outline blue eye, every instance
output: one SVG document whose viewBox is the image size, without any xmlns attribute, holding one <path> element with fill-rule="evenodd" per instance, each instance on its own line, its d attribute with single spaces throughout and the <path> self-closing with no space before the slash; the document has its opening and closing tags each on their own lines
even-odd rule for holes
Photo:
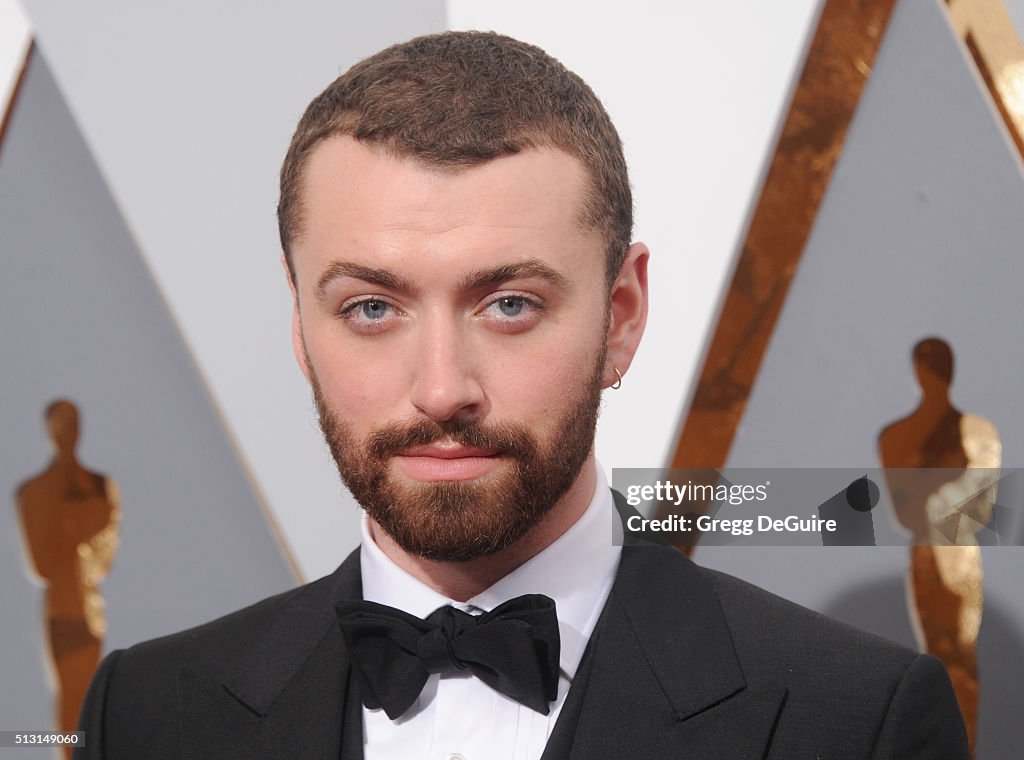
<svg viewBox="0 0 1024 760">
<path fill-rule="evenodd" d="M 545 309 L 545 303 L 530 295 L 505 292 L 504 294 L 495 294 L 480 313 L 492 328 L 507 333 L 519 333 L 528 330 L 537 325 L 541 319 Z"/>
<path fill-rule="evenodd" d="M 386 302 L 377 300 L 369 300 L 363 302 L 358 305 L 364 317 L 370 320 L 379 320 L 386 316 L 389 306 Z"/>
<path fill-rule="evenodd" d="M 525 299 L 521 297 L 510 296 L 501 298 L 496 302 L 499 310 L 504 316 L 513 317 L 520 315 L 524 309 L 525 303 Z"/>
<path fill-rule="evenodd" d="M 356 333 L 369 334 L 378 332 L 392 326 L 396 318 L 403 316 L 402 312 L 393 304 L 382 298 L 368 296 L 363 299 L 348 303 L 341 308 L 338 314 Z"/>
</svg>

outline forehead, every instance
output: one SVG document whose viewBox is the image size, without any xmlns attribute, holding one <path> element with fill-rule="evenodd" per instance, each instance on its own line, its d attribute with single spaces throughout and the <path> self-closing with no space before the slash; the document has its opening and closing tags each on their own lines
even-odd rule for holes
<svg viewBox="0 0 1024 760">
<path fill-rule="evenodd" d="M 559 249 L 602 245 L 598 232 L 582 227 L 581 218 L 587 182 L 585 170 L 577 159 L 558 149 L 537 148 L 457 170 L 438 169 L 409 158 L 397 157 L 347 137 L 326 138 L 309 156 L 302 181 L 302 216 L 300 233 L 293 245 L 298 270 L 304 260 L 355 253 L 385 255 L 399 251 L 422 254 L 443 250 L 514 251 L 543 259 Z"/>
</svg>

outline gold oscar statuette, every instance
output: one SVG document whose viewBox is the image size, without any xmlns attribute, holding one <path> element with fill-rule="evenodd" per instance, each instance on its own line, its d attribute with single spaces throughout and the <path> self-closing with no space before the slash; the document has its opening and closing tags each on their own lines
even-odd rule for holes
<svg viewBox="0 0 1024 760">
<path fill-rule="evenodd" d="M 75 454 L 79 431 L 79 413 L 74 403 L 59 399 L 46 407 L 45 423 L 54 447 L 54 456 L 45 470 L 21 484 L 15 498 L 30 568 L 45 586 L 44 616 L 46 638 L 55 676 L 57 727 L 60 731 L 75 731 L 87 687 L 100 659 L 106 624 L 103 599 L 97 586 L 109 572 L 117 549 L 120 518 L 119 498 L 114 480 L 83 468 Z"/>
</svg>

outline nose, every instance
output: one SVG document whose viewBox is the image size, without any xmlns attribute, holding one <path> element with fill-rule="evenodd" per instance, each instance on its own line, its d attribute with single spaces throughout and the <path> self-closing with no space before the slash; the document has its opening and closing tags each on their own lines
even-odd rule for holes
<svg viewBox="0 0 1024 760">
<path fill-rule="evenodd" d="M 438 423 L 453 421 L 464 422 L 482 417 L 485 411 L 486 397 L 477 373 L 480 357 L 476 355 L 467 335 L 456 320 L 432 319 L 422 324 L 422 332 L 417 336 L 419 344 L 415 353 L 414 378 L 410 401 L 416 409 Z"/>
</svg>

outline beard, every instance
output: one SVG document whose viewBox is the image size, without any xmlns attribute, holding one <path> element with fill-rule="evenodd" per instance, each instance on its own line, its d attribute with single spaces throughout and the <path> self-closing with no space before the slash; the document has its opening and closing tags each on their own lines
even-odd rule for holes
<svg viewBox="0 0 1024 760">
<path fill-rule="evenodd" d="M 313 371 L 310 376 L 321 428 L 344 484 L 367 513 L 406 553 L 436 561 L 466 561 L 494 554 L 513 545 L 541 520 L 571 488 L 592 448 L 601 398 L 603 369 L 606 349 L 603 345 L 598 360 L 584 383 L 543 439 L 521 424 L 449 420 L 440 423 L 426 417 L 406 423 L 392 422 L 371 432 L 363 442 L 357 439 L 347 424 L 332 412 Z M 411 447 L 427 445 L 439 441 L 451 441 L 464 446 L 496 450 L 503 461 L 497 469 L 477 479 L 419 482 L 400 479 L 390 471 L 390 459 Z"/>
</svg>

